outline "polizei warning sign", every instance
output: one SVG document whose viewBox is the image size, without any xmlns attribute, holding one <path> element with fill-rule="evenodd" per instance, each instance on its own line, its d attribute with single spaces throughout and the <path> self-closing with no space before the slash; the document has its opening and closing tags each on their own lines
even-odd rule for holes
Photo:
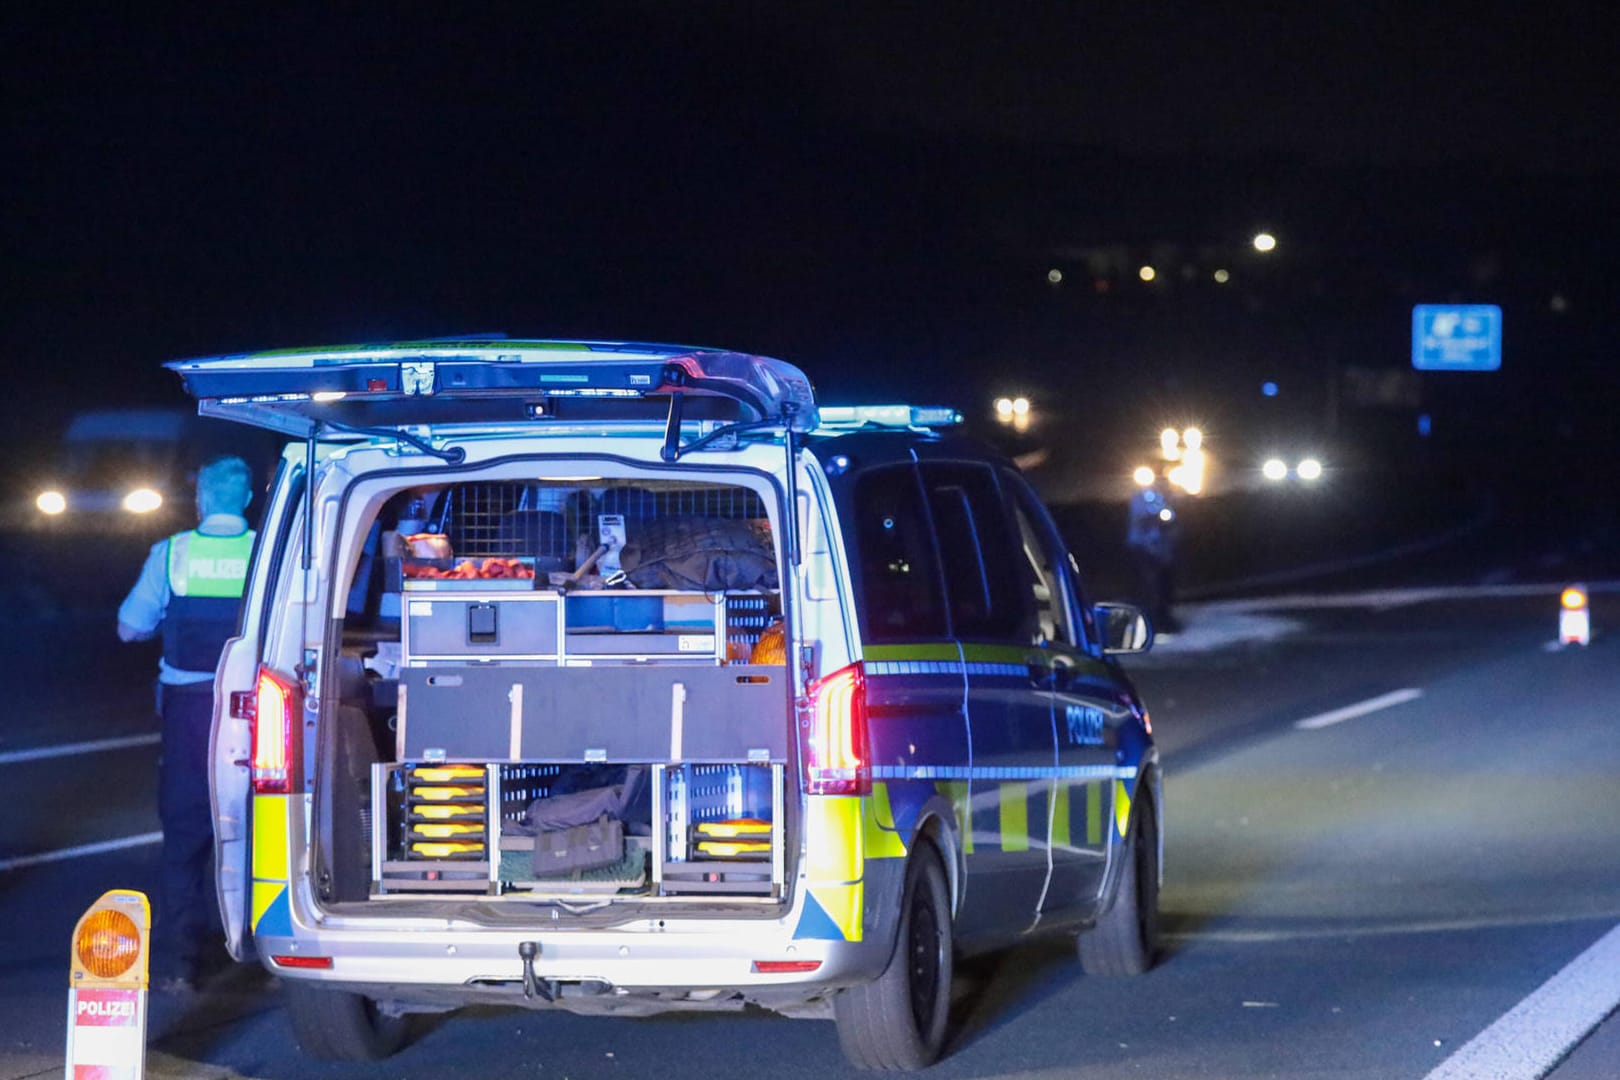
<svg viewBox="0 0 1620 1080">
<path fill-rule="evenodd" d="M 69 992 L 67 1075 L 72 1080 L 135 1080 L 143 1075 L 145 1029 L 145 992 L 137 989 L 83 987 Z"/>
</svg>

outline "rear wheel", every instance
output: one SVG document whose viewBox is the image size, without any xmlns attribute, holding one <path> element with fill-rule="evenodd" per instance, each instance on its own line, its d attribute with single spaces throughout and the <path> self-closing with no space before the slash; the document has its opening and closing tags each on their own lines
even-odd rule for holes
<svg viewBox="0 0 1620 1080">
<path fill-rule="evenodd" d="M 934 848 L 923 846 L 914 853 L 908 864 L 896 945 L 885 971 L 873 982 L 843 990 L 834 1000 L 835 1015 L 841 1046 L 848 1060 L 859 1068 L 879 1070 L 917 1070 L 932 1064 L 941 1054 L 946 1038 L 952 976 L 953 944 L 950 903 L 944 871 Z"/>
<path fill-rule="evenodd" d="M 288 1010 L 298 1042 L 307 1055 L 324 1060 L 345 1061 L 372 1061 L 387 1057 L 399 1050 L 405 1042 L 407 1027 L 405 1018 L 382 1015 L 374 1001 L 360 994 L 288 980 L 283 980 Z"/>
<path fill-rule="evenodd" d="M 1146 972 L 1152 965 L 1157 946 L 1158 898 L 1158 838 L 1156 814 L 1152 798 L 1144 795 L 1138 799 L 1123 853 L 1124 864 L 1113 904 L 1094 926 L 1081 933 L 1078 940 L 1078 954 L 1083 971 L 1088 975 L 1111 976 L 1137 975 Z"/>
</svg>

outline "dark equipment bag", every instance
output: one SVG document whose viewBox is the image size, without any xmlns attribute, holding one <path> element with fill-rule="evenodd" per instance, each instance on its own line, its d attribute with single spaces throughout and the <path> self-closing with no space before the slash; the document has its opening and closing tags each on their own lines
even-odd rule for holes
<svg viewBox="0 0 1620 1080">
<path fill-rule="evenodd" d="M 768 527 L 748 520 L 677 516 L 648 520 L 639 537 L 631 537 L 621 553 L 620 563 L 631 584 L 641 588 L 712 592 L 774 590 L 778 587 L 777 567 Z"/>
<path fill-rule="evenodd" d="M 622 821 L 604 815 L 593 822 L 561 829 L 542 830 L 536 835 L 533 852 L 533 866 L 536 878 L 552 878 L 613 865 L 624 859 L 625 845 Z"/>
</svg>

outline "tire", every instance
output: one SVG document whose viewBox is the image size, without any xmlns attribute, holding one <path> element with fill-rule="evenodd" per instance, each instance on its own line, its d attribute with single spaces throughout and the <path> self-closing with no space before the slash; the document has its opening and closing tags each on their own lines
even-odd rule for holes
<svg viewBox="0 0 1620 1080">
<path fill-rule="evenodd" d="M 1158 899 L 1159 885 L 1157 859 L 1158 837 L 1156 811 L 1151 797 L 1139 797 L 1125 846 L 1123 867 L 1113 903 L 1092 927 L 1079 934 L 1078 954 L 1082 970 L 1088 975 L 1113 977 L 1143 974 L 1151 968 L 1157 947 Z"/>
<path fill-rule="evenodd" d="M 406 1018 L 386 1016 L 379 1011 L 374 1001 L 360 994 L 283 979 L 287 1007 L 298 1043 L 306 1055 L 323 1060 L 356 1062 L 381 1060 L 398 1051 L 406 1041 L 407 1023 Z"/>
<path fill-rule="evenodd" d="M 834 1000 L 834 1014 L 842 1050 L 850 1063 L 861 1069 L 910 1071 L 924 1068 L 938 1059 L 944 1047 L 948 1025 L 953 967 L 953 942 L 950 899 L 941 860 L 932 847 L 922 846 L 909 859 L 902 901 L 902 912 L 894 949 L 884 972 L 870 983 L 845 989 Z"/>
</svg>

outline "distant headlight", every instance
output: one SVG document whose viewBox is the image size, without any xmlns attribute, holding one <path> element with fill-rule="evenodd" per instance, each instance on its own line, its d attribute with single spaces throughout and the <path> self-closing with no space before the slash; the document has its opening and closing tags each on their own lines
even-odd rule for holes
<svg viewBox="0 0 1620 1080">
<path fill-rule="evenodd" d="M 1262 467 L 1262 474 L 1268 481 L 1280 481 L 1286 478 L 1288 471 L 1286 463 L 1277 458 L 1272 458 L 1265 461 Z"/>
<path fill-rule="evenodd" d="M 49 490 L 39 494 L 36 499 L 36 506 L 42 513 L 54 516 L 63 513 L 67 507 L 66 498 L 60 491 Z"/>
<path fill-rule="evenodd" d="M 152 512 L 162 505 L 162 496 L 157 492 L 148 488 L 141 488 L 131 491 L 124 499 L 122 505 L 126 511 L 139 514 Z"/>
<path fill-rule="evenodd" d="M 1321 477 L 1323 469 L 1321 462 L 1314 458 L 1305 458 L 1299 462 L 1296 471 L 1298 476 L 1303 480 L 1312 481 Z"/>
</svg>

